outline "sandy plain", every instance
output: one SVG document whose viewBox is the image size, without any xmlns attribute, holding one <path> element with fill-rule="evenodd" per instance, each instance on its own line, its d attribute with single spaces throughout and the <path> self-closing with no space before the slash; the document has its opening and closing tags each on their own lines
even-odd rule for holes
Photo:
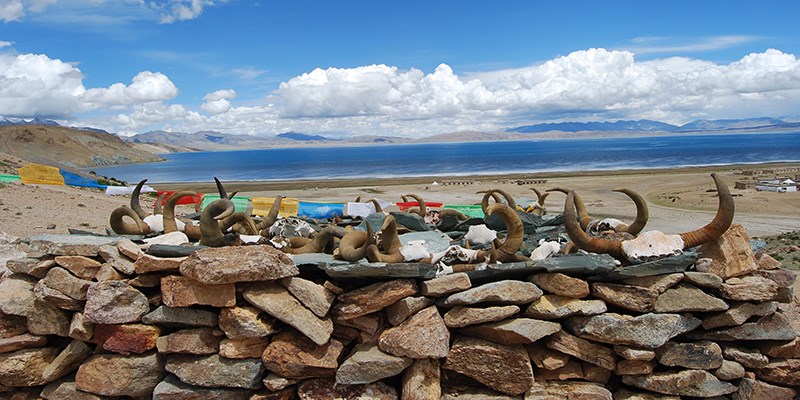
<svg viewBox="0 0 800 400">
<path fill-rule="evenodd" d="M 580 194 L 593 218 L 611 217 L 632 222 L 636 211 L 630 198 L 611 189 L 626 187 L 636 191 L 646 197 L 650 210 L 650 219 L 645 229 L 674 233 L 696 229 L 712 219 L 717 206 L 717 199 L 710 173 L 717 173 L 731 189 L 736 206 L 735 223 L 743 225 L 752 238 L 800 230 L 800 192 L 792 193 L 759 192 L 754 189 L 734 189 L 736 181 L 753 178 L 742 174 L 742 170 L 776 170 L 779 176 L 795 177 L 800 171 L 800 164 L 771 164 L 767 165 L 729 166 L 650 170 L 557 173 L 530 175 L 447 177 L 437 176 L 413 178 L 274 182 L 224 182 L 227 192 L 238 191 L 242 196 L 263 197 L 286 196 L 304 201 L 341 202 L 353 201 L 359 196 L 364 200 L 375 198 L 389 202 L 399 202 L 404 194 L 415 193 L 425 200 L 453 204 L 477 204 L 482 196 L 476 191 L 498 188 L 509 192 L 523 208 L 537 199 L 533 187 L 543 191 L 558 186 L 572 189 Z M 111 210 L 130 201 L 123 196 L 107 196 L 102 190 L 46 185 L 25 185 L 18 182 L 0 184 L 0 232 L 12 237 L 24 237 L 47 233 L 67 233 L 69 227 L 96 232 L 105 232 Z M 211 178 L 208 183 L 163 183 L 150 185 L 159 190 L 192 190 L 205 193 L 217 192 Z M 549 213 L 555 214 L 563 211 L 565 195 L 555 192 L 546 197 L 545 205 Z M 141 196 L 142 206 L 151 207 L 154 199 L 151 194 Z M 516 183 L 535 179 L 547 181 L 543 183 Z M 188 206 L 181 206 L 177 213 L 192 211 Z M 469 184 L 447 184 L 455 181 Z M 385 211 L 396 210 L 393 205 Z"/>
</svg>

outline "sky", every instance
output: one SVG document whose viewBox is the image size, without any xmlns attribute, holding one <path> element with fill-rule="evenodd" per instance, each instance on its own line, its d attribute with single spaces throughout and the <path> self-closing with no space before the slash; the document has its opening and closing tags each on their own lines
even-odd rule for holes
<svg viewBox="0 0 800 400">
<path fill-rule="evenodd" d="M 416 1 L 389 2 L 354 0 L 343 1 L 193 0 L 0 0 L 0 117 L 53 119 L 64 125 L 94 127 L 127 136 L 153 130 L 188 132 L 209 130 L 233 134 L 277 134 L 290 131 L 330 136 L 379 135 L 418 137 L 461 131 L 496 131 L 522 125 L 570 121 L 656 120 L 680 125 L 698 119 L 773 117 L 800 122 L 800 23 L 800 2 L 793 0 L 754 2 L 724 0 L 647 2 L 629 1 Z"/>
</svg>

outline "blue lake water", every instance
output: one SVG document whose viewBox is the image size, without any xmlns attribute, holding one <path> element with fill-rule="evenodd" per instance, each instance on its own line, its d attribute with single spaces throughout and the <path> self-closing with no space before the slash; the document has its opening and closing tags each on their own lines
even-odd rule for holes
<svg viewBox="0 0 800 400">
<path fill-rule="evenodd" d="M 379 177 L 444 176 L 514 173 L 660 168 L 717 165 L 740 163 L 800 162 L 800 132 L 782 133 L 692 135 L 622 138 L 512 141 L 362 146 L 358 147 L 315 147 L 165 154 L 166 162 L 108 167 L 88 168 L 99 174 L 131 182 L 147 178 L 150 183 L 167 182 L 210 182 L 215 176 L 224 181 L 332 179 Z"/>
</svg>

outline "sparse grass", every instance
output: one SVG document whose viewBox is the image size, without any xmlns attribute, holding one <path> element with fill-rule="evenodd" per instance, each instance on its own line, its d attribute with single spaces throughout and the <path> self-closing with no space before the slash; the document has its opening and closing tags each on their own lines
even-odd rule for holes
<svg viewBox="0 0 800 400">
<path fill-rule="evenodd" d="M 777 235 L 764 237 L 762 238 L 767 244 L 765 251 L 776 260 L 782 263 L 783 268 L 793 270 L 800 270 L 800 231 L 793 231 Z"/>
<path fill-rule="evenodd" d="M 101 184 L 111 186 L 127 186 L 127 182 L 119 180 L 113 177 L 101 176 L 97 175 L 95 171 L 89 171 L 89 174 L 95 177 L 98 183 Z"/>
</svg>

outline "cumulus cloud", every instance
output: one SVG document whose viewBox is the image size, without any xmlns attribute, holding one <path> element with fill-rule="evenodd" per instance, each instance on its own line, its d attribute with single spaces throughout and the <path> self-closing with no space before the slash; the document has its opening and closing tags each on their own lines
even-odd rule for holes
<svg viewBox="0 0 800 400">
<path fill-rule="evenodd" d="M 4 41 L 0 41 L 0 48 L 9 47 L 13 44 L 12 42 Z"/>
<path fill-rule="evenodd" d="M 236 97 L 236 91 L 228 89 L 230 90 L 219 90 L 208 94 L 204 97 L 205 103 L 200 107 L 205 111 L 212 114 L 219 114 L 231 109 L 231 104 L 229 100 Z"/>
<path fill-rule="evenodd" d="M 285 117 L 320 117 L 325 116 L 336 117 L 366 115 L 387 115 L 400 116 L 407 113 L 408 117 L 453 115 L 467 108 L 479 108 L 488 94 L 478 81 L 462 82 L 448 65 L 442 63 L 433 73 L 426 75 L 417 68 L 401 72 L 398 68 L 384 65 L 373 65 L 349 69 L 329 68 L 324 70 L 318 69 L 302 75 L 281 84 L 276 94 L 283 99 Z"/>
<path fill-rule="evenodd" d="M 539 122 L 638 119 L 646 118 L 681 124 L 694 119 L 737 118 L 794 114 L 800 105 L 800 62 L 795 55 L 772 49 L 746 55 L 735 62 L 719 63 L 684 56 L 638 61 L 632 52 L 588 48 L 523 68 L 459 75 L 446 63 L 429 72 L 413 68 L 405 70 L 386 65 L 317 69 L 285 81 L 261 100 L 245 99 L 246 106 L 236 106 L 231 101 L 240 94 L 231 88 L 208 93 L 196 108 L 181 104 L 168 104 L 178 96 L 178 88 L 165 74 L 147 71 L 139 73 L 127 84 L 117 83 L 105 88 L 83 88 L 83 76 L 77 66 L 40 55 L 0 55 L 0 115 L 28 116 L 45 115 L 69 116 L 92 110 L 95 116 L 81 121 L 83 125 L 97 126 L 111 131 L 130 132 L 167 128 L 180 131 L 216 130 L 231 133 L 276 133 L 288 131 L 349 135 L 360 134 L 385 134 L 419 136 L 465 130 L 487 131 Z"/>
<path fill-rule="evenodd" d="M 0 54 L 0 115 L 9 116 L 63 116 L 71 114 L 79 108 L 81 96 L 85 93 L 85 89 L 82 83 L 83 76 L 80 70 L 71 64 L 42 55 L 27 54 L 15 55 Z"/>
<path fill-rule="evenodd" d="M 143 71 L 134 76 L 130 84 L 115 83 L 107 88 L 85 88 L 83 84 L 83 74 L 75 65 L 42 55 L 30 54 L 13 55 L 0 53 L 0 115 L 25 117 L 44 116 L 59 118 L 67 118 L 78 112 L 125 107 L 153 102 L 160 102 L 175 98 L 179 90 L 168 77 L 158 72 Z"/>
<path fill-rule="evenodd" d="M 332 68 L 315 70 L 282 83 L 275 93 L 282 101 L 284 118 L 339 118 L 357 116 L 385 116 L 401 119 L 430 118 L 434 117 L 491 118 L 499 128 L 509 120 L 503 119 L 525 116 L 538 120 L 552 120 L 564 115 L 600 119 L 616 116 L 624 118 L 659 118 L 674 122 L 685 122 L 688 118 L 704 114 L 714 116 L 712 111 L 736 104 L 783 99 L 790 91 L 796 105 L 800 86 L 800 64 L 795 56 L 772 49 L 748 55 L 728 65 L 677 57 L 637 63 L 633 52 L 589 49 L 574 52 L 531 67 L 470 75 L 468 79 L 457 76 L 449 66 L 443 64 L 430 74 L 414 69 L 404 71 L 385 65 L 376 65 L 347 69 Z M 694 115 L 689 115 L 686 110 L 694 110 Z"/>
<path fill-rule="evenodd" d="M 178 89 L 168 77 L 159 72 L 144 71 L 137 74 L 132 80 L 131 85 L 125 85 L 121 83 L 116 83 L 106 88 L 95 88 L 87 90 L 82 97 L 83 106 L 88 109 L 105 108 L 119 106 L 127 106 L 144 103 L 162 101 L 172 99 L 178 95 Z"/>
</svg>

